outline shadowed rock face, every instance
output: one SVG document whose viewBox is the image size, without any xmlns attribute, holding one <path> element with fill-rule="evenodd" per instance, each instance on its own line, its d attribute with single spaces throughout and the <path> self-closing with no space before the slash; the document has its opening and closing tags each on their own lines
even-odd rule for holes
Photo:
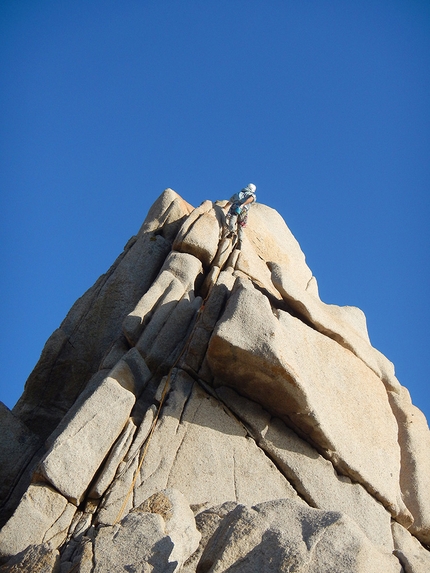
<svg viewBox="0 0 430 573">
<path fill-rule="evenodd" d="M 364 315 L 359 309 L 325 304 L 319 299 L 317 285 L 298 243 L 278 213 L 262 204 L 253 204 L 242 240 L 223 236 L 224 203 L 206 201 L 194 209 L 170 189 L 155 202 L 137 236 L 131 239 L 110 270 L 76 303 L 58 330 L 51 336 L 15 410 L 0 409 L 3 444 L 0 451 L 1 506 L 0 556 L 4 571 L 27 571 L 108 573 L 121 570 L 196 573 L 272 571 L 422 573 L 430 571 L 430 466 L 430 433 L 425 419 L 394 375 L 394 366 L 369 343 Z"/>
<path fill-rule="evenodd" d="M 171 240 L 192 208 L 172 191 L 168 189 L 153 207 L 138 234 L 129 241 L 124 250 L 111 267 L 74 305 L 61 325 L 47 341 L 39 361 L 27 382 L 24 393 L 13 410 L 15 415 L 36 433 L 45 438 L 52 432 L 94 374 L 99 369 L 101 360 L 113 343 L 121 336 L 121 322 L 152 284 L 171 249 Z"/>
</svg>

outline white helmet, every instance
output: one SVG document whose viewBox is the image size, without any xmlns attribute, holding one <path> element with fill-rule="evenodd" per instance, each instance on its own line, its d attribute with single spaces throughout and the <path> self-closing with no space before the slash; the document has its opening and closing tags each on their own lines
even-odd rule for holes
<svg viewBox="0 0 430 573">
<path fill-rule="evenodd" d="M 248 187 L 249 190 L 253 193 L 257 192 L 256 191 L 256 187 L 253 183 L 249 183 L 247 187 Z"/>
</svg>

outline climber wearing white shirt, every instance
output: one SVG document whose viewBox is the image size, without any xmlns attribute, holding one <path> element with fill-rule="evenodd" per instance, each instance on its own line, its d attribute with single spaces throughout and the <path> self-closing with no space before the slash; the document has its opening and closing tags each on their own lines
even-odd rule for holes
<svg viewBox="0 0 430 573">
<path fill-rule="evenodd" d="M 241 231 L 241 229 L 245 227 L 247 223 L 248 213 L 251 203 L 256 202 L 256 186 L 252 183 L 250 183 L 238 193 L 232 196 L 224 208 L 224 209 L 229 208 L 226 218 L 226 227 L 228 231 L 228 235 L 232 234 L 236 234 Z"/>
</svg>

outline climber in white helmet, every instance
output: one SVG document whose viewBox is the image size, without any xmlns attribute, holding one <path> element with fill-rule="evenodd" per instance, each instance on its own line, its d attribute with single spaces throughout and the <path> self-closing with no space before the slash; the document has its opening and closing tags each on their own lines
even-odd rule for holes
<svg viewBox="0 0 430 573">
<path fill-rule="evenodd" d="M 239 192 L 233 195 L 223 209 L 229 209 L 226 216 L 226 221 L 227 237 L 231 234 L 236 234 L 241 235 L 242 228 L 246 227 L 249 209 L 252 203 L 256 201 L 256 186 L 252 183 L 250 183 Z"/>
</svg>

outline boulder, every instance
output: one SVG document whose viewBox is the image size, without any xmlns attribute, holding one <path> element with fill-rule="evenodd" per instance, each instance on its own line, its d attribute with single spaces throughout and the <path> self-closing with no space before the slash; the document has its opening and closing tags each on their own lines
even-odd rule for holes
<svg viewBox="0 0 430 573">
<path fill-rule="evenodd" d="M 210 201 L 205 201 L 200 207 L 196 208 L 188 218 L 184 222 L 175 239 L 173 245 L 173 249 L 180 252 L 192 254 L 200 260 L 204 267 L 208 267 L 212 262 L 218 250 L 218 246 L 221 232 L 220 225 Z"/>
<path fill-rule="evenodd" d="M 185 563 L 180 573 L 195 573 L 202 554 L 208 542 L 215 532 L 224 517 L 239 505 L 235 502 L 231 501 L 220 505 L 221 506 L 214 506 L 206 510 L 199 511 L 199 506 L 193 506 L 198 512 L 195 519 L 197 528 L 201 536 L 201 538 L 198 549 L 193 553 Z"/>
<path fill-rule="evenodd" d="M 182 299 L 170 309 L 168 309 L 168 305 L 163 306 L 155 311 L 150 323 L 139 339 L 136 345 L 136 349 L 141 353 L 152 370 L 161 374 L 166 373 L 175 363 L 184 346 L 184 341 L 187 340 L 188 335 L 194 325 L 194 320 L 201 306 L 202 302 L 201 297 L 191 298 L 185 294 Z"/>
<path fill-rule="evenodd" d="M 223 310 L 235 280 L 231 270 L 221 272 L 217 277 L 216 281 L 212 287 L 198 320 L 192 333 L 181 363 L 187 370 L 191 370 L 197 375 L 205 379 L 201 372 L 201 368 L 206 352 L 209 341 L 212 335 L 213 330 Z"/>
<path fill-rule="evenodd" d="M 140 482 L 135 491 L 136 501 L 145 497 L 165 483 L 165 487 L 173 487 L 182 491 L 191 504 L 215 505 L 226 500 L 232 500 L 245 503 L 282 497 L 297 497 L 296 492 L 252 440 L 248 439 L 246 430 L 232 417 L 227 414 L 212 397 L 205 392 L 184 373 L 179 372 L 165 406 L 159 425 L 154 435 L 140 474 Z M 169 448 L 161 447 L 161 443 L 166 444 L 167 436 L 171 436 Z"/>
<path fill-rule="evenodd" d="M 233 573 L 267 573 L 275 571 L 306 571 L 310 573 L 362 573 L 401 573 L 402 569 L 398 560 L 389 552 L 375 548 L 357 526 L 346 516 L 340 513 L 324 511 L 310 508 L 291 500 L 280 499 L 259 504 L 251 508 L 239 505 L 223 519 L 205 549 L 197 567 L 197 573 L 220 573 L 226 571 Z"/>
<path fill-rule="evenodd" d="M 315 292 L 315 280 L 312 280 L 312 272 L 306 263 L 305 256 L 298 242 L 280 215 L 273 209 L 260 203 L 256 203 L 249 209 L 248 225 L 245 230 L 245 235 L 252 245 L 259 258 L 266 263 L 277 262 L 289 275 L 293 276 L 296 283 L 300 289 Z"/>
<path fill-rule="evenodd" d="M 255 249 L 253 245 L 246 235 L 245 235 L 241 243 L 241 248 L 236 262 L 234 266 L 236 276 L 244 275 L 252 280 L 252 282 L 264 290 L 278 301 L 282 301 L 282 296 L 273 284 L 272 279 L 271 272 L 267 265 L 266 261 L 261 258 Z"/>
<path fill-rule="evenodd" d="M 179 570 L 185 561 L 195 552 L 199 545 L 201 535 L 196 527 L 194 515 L 186 498 L 180 491 L 173 488 L 170 488 L 156 493 L 133 511 L 138 511 L 161 514 L 165 522 L 165 533 L 168 534 L 174 545 L 173 550 L 169 556 L 169 561 L 177 562 L 177 569 Z"/>
<path fill-rule="evenodd" d="M 116 525 L 99 528 L 93 535 L 91 560 L 93 564 L 92 573 L 103 573 L 117 571 L 152 571 L 156 573 L 174 573 L 180 570 L 183 564 L 199 545 L 200 535 L 196 528 L 193 514 L 185 498 L 180 492 L 173 489 L 168 489 L 156 493 L 133 510 Z M 88 555 L 83 555 L 83 561 L 89 561 Z M 82 543 L 89 543 L 86 539 Z"/>
<path fill-rule="evenodd" d="M 96 524 L 107 525 L 111 525 L 118 522 L 125 514 L 133 508 L 133 499 L 132 494 L 135 480 L 140 458 L 146 441 L 151 431 L 156 416 L 157 408 L 155 404 L 148 408 L 143 419 L 134 435 L 134 438 L 131 444 L 127 444 L 128 448 L 121 451 L 121 456 L 124 455 L 123 461 L 118 466 L 113 482 L 104 494 L 96 518 Z"/>
<path fill-rule="evenodd" d="M 97 535 L 94 543 L 92 560 L 94 564 L 93 573 L 105 573 L 109 571 L 117 571 L 126 570 L 145 572 L 145 570 L 159 572 L 174 573 L 177 569 L 177 562 L 169 562 L 169 557 L 174 548 L 171 538 L 164 533 L 164 520 L 160 514 L 152 513 L 129 513 L 118 525 L 101 528 Z"/>
<path fill-rule="evenodd" d="M 138 233 L 138 237 L 145 234 L 160 235 L 170 242 L 174 240 L 182 225 L 189 215 L 194 211 L 194 207 L 188 203 L 173 190 L 167 187 L 151 207 Z"/>
<path fill-rule="evenodd" d="M 117 471 L 118 467 L 123 460 L 127 451 L 128 451 L 132 442 L 136 429 L 134 422 L 130 418 L 111 450 L 99 473 L 88 494 L 90 498 L 96 499 L 101 498 L 104 493 L 113 480 Z"/>
</svg>

